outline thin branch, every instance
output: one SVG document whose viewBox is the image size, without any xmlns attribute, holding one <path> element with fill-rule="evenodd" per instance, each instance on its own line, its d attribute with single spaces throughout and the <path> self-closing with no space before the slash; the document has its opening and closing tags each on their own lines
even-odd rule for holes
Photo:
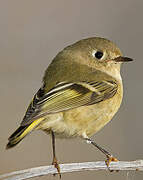
<svg viewBox="0 0 143 180">
<path fill-rule="evenodd" d="M 52 164 L 51 166 L 43 166 L 27 169 L 13 172 L 2 175 L 0 175 L 0 179 L 7 180 L 22 180 L 35 177 L 43 176 L 51 174 L 56 174 L 57 172 L 57 171 Z M 90 162 L 78 163 L 64 164 L 60 164 L 61 172 L 62 173 L 79 171 L 92 170 L 108 170 L 107 167 L 103 161 L 98 161 L 100 162 Z M 135 161 L 125 161 L 111 162 L 110 165 L 110 170 L 121 171 L 132 171 L 130 170 L 139 171 L 143 171 L 143 160 L 137 160 Z"/>
</svg>

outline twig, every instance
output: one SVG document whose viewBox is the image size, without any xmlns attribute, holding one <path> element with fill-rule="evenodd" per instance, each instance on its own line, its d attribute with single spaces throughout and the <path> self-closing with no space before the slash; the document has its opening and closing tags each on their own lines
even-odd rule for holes
<svg viewBox="0 0 143 180">
<path fill-rule="evenodd" d="M 0 179 L 9 180 L 22 180 L 30 178 L 42 176 L 52 174 L 58 173 L 57 172 L 53 165 L 50 166 L 43 166 L 27 169 L 13 172 L 2 175 L 0 175 Z M 78 163 L 64 164 L 60 164 L 61 172 L 62 173 L 79 171 L 92 170 L 107 170 L 107 167 L 103 161 L 98 161 L 100 162 L 90 162 Z M 118 171 L 116 170 L 123 171 L 129 171 L 134 170 L 139 171 L 143 171 L 143 160 L 138 160 L 134 161 L 125 161 L 111 162 L 110 165 L 110 169 L 113 170 Z"/>
</svg>

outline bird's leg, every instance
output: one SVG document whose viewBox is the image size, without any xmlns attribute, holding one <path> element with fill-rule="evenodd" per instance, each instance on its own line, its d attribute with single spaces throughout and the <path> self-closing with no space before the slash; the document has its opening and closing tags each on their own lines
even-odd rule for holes
<svg viewBox="0 0 143 180">
<path fill-rule="evenodd" d="M 88 143 L 92 144 L 94 146 L 103 153 L 104 153 L 107 158 L 105 162 L 109 171 L 112 172 L 109 167 L 110 162 L 115 161 L 119 161 L 114 157 L 112 156 L 114 155 L 112 155 L 107 151 L 97 144 L 92 140 L 88 138 L 85 138 L 85 139 L 87 142 Z"/>
<path fill-rule="evenodd" d="M 60 177 L 61 179 L 60 167 L 57 160 L 55 150 L 55 136 L 53 131 L 51 131 L 52 138 L 52 142 L 53 154 L 53 160 L 52 165 L 54 165 L 54 166 L 57 170 Z"/>
</svg>

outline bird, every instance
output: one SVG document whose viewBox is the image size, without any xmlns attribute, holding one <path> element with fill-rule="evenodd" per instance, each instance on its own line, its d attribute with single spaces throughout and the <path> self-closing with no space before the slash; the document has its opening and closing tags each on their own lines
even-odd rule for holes
<svg viewBox="0 0 143 180">
<path fill-rule="evenodd" d="M 35 130 L 41 130 L 52 136 L 53 159 L 52 163 L 61 177 L 60 166 L 57 159 L 55 147 L 55 138 L 65 138 L 69 139 L 78 137 L 93 145 L 106 155 L 106 166 L 109 167 L 110 161 L 118 161 L 115 157 L 95 142 L 91 137 L 95 134 L 107 124 L 111 120 L 118 110 L 121 104 L 123 97 L 123 87 L 122 78 L 120 73 L 121 63 L 132 61 L 133 59 L 123 56 L 121 50 L 111 41 L 105 38 L 97 37 L 92 37 L 80 40 L 71 45 L 68 46 L 58 53 L 46 70 L 43 79 L 42 85 L 35 95 L 30 103 L 23 119 L 17 130 L 9 137 L 6 149 L 14 147 L 26 136 L 31 132 Z"/>
</svg>

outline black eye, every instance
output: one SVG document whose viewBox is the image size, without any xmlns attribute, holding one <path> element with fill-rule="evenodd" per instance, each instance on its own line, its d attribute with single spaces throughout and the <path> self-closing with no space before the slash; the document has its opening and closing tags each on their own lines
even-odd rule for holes
<svg viewBox="0 0 143 180">
<path fill-rule="evenodd" d="M 94 55 L 97 59 L 101 59 L 103 56 L 103 52 L 99 51 L 98 51 L 94 53 Z"/>
</svg>

